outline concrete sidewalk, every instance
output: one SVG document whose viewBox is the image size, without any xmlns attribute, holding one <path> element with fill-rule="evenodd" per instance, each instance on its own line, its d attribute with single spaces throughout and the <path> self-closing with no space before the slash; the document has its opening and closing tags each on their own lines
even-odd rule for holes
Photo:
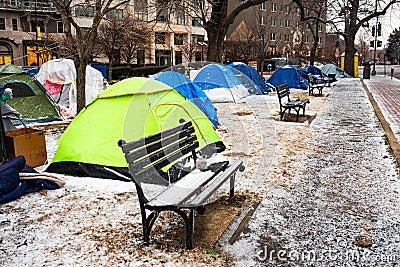
<svg viewBox="0 0 400 267">
<path fill-rule="evenodd" d="M 400 194 L 400 186 L 397 163 L 387 144 L 385 132 L 380 123 L 366 91 L 359 79 L 342 79 L 331 90 L 327 103 L 310 126 L 301 130 L 307 132 L 302 142 L 305 148 L 301 151 L 294 151 L 297 155 L 298 169 L 286 169 L 291 175 L 281 177 L 281 182 L 273 184 L 266 182 L 264 186 L 264 197 L 245 230 L 234 244 L 226 248 L 234 257 L 238 266 L 392 266 L 400 261 Z M 381 90 L 372 90 L 375 96 L 385 95 Z M 379 84 L 377 76 L 367 84 Z M 282 170 L 287 166 L 281 165 Z M 274 178 L 272 173 L 269 179 Z"/>
</svg>

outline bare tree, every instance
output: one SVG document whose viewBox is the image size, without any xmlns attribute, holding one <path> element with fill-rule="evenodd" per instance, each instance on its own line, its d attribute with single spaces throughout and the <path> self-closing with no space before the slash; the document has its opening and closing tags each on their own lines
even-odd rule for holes
<svg viewBox="0 0 400 267">
<path fill-rule="evenodd" d="M 85 107 L 85 83 L 86 65 L 90 62 L 95 45 L 99 26 L 108 12 L 112 10 L 117 10 L 125 6 L 130 0 L 86 0 L 77 5 L 74 5 L 75 1 L 71 0 L 51 0 L 57 11 L 61 16 L 65 27 L 64 34 L 64 38 L 63 42 L 65 47 L 65 53 L 74 60 L 77 72 L 77 78 L 76 82 L 77 86 L 77 113 Z M 91 24 L 87 27 L 81 26 L 75 13 L 78 10 L 86 14 L 91 18 Z"/>
<path fill-rule="evenodd" d="M 100 53 L 107 57 L 110 65 L 109 72 L 109 77 L 112 77 L 112 67 L 114 63 L 124 61 L 129 64 L 136 58 L 136 54 L 138 50 L 144 50 L 150 46 L 150 39 L 148 37 L 151 33 L 150 29 L 147 27 L 145 22 L 136 20 L 129 16 L 124 16 L 126 17 L 107 20 L 100 24 L 98 36 L 96 43 Z"/>
<path fill-rule="evenodd" d="M 344 69 L 348 74 L 353 75 L 354 71 L 354 67 L 355 41 L 356 35 L 360 28 L 371 20 L 380 16 L 383 16 L 390 7 L 399 2 L 398 0 L 377 0 L 373 1 L 369 0 L 337 0 L 331 2 L 328 6 L 330 16 L 327 21 L 334 30 L 335 33 L 339 34 L 344 38 L 345 44 L 345 52 Z"/>
</svg>

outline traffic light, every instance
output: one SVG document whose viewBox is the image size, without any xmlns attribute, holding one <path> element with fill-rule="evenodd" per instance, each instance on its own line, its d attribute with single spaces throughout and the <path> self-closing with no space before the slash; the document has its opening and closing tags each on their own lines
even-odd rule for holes
<svg viewBox="0 0 400 267">
<path fill-rule="evenodd" d="M 375 26 L 372 26 L 372 36 L 375 36 L 376 31 Z"/>
<path fill-rule="evenodd" d="M 382 45 L 382 41 L 378 40 L 377 43 L 377 47 L 381 47 Z"/>
<path fill-rule="evenodd" d="M 381 36 L 381 23 L 378 23 L 377 26 L 377 36 Z"/>
<path fill-rule="evenodd" d="M 374 41 L 370 41 L 370 47 L 374 47 Z"/>
</svg>

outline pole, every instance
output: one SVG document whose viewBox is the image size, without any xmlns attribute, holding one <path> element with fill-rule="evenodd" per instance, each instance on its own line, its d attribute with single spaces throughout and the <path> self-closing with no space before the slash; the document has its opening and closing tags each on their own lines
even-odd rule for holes
<svg viewBox="0 0 400 267">
<path fill-rule="evenodd" d="M 376 17 L 376 23 L 374 31 L 375 31 L 374 33 L 375 37 L 374 42 L 374 54 L 373 58 L 374 60 L 373 65 L 373 69 L 371 73 L 371 75 L 376 75 L 376 61 L 377 45 L 377 38 L 378 30 L 377 32 L 378 22 L 378 17 Z M 375 12 L 377 12 L 377 0 L 375 0 Z"/>
</svg>

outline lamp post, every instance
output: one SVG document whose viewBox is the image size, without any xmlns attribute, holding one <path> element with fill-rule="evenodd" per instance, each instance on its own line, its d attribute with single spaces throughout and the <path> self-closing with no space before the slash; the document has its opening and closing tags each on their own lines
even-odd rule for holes
<svg viewBox="0 0 400 267">
<path fill-rule="evenodd" d="M 374 54 L 373 58 L 374 60 L 373 65 L 373 69 L 371 73 L 372 76 L 376 75 L 376 61 L 377 45 L 378 29 L 378 25 L 381 25 L 378 22 L 378 17 L 376 17 L 376 23 L 374 28 L 373 26 L 373 34 L 375 38 L 374 41 Z M 377 0 L 375 0 L 375 14 L 377 11 Z"/>
</svg>

